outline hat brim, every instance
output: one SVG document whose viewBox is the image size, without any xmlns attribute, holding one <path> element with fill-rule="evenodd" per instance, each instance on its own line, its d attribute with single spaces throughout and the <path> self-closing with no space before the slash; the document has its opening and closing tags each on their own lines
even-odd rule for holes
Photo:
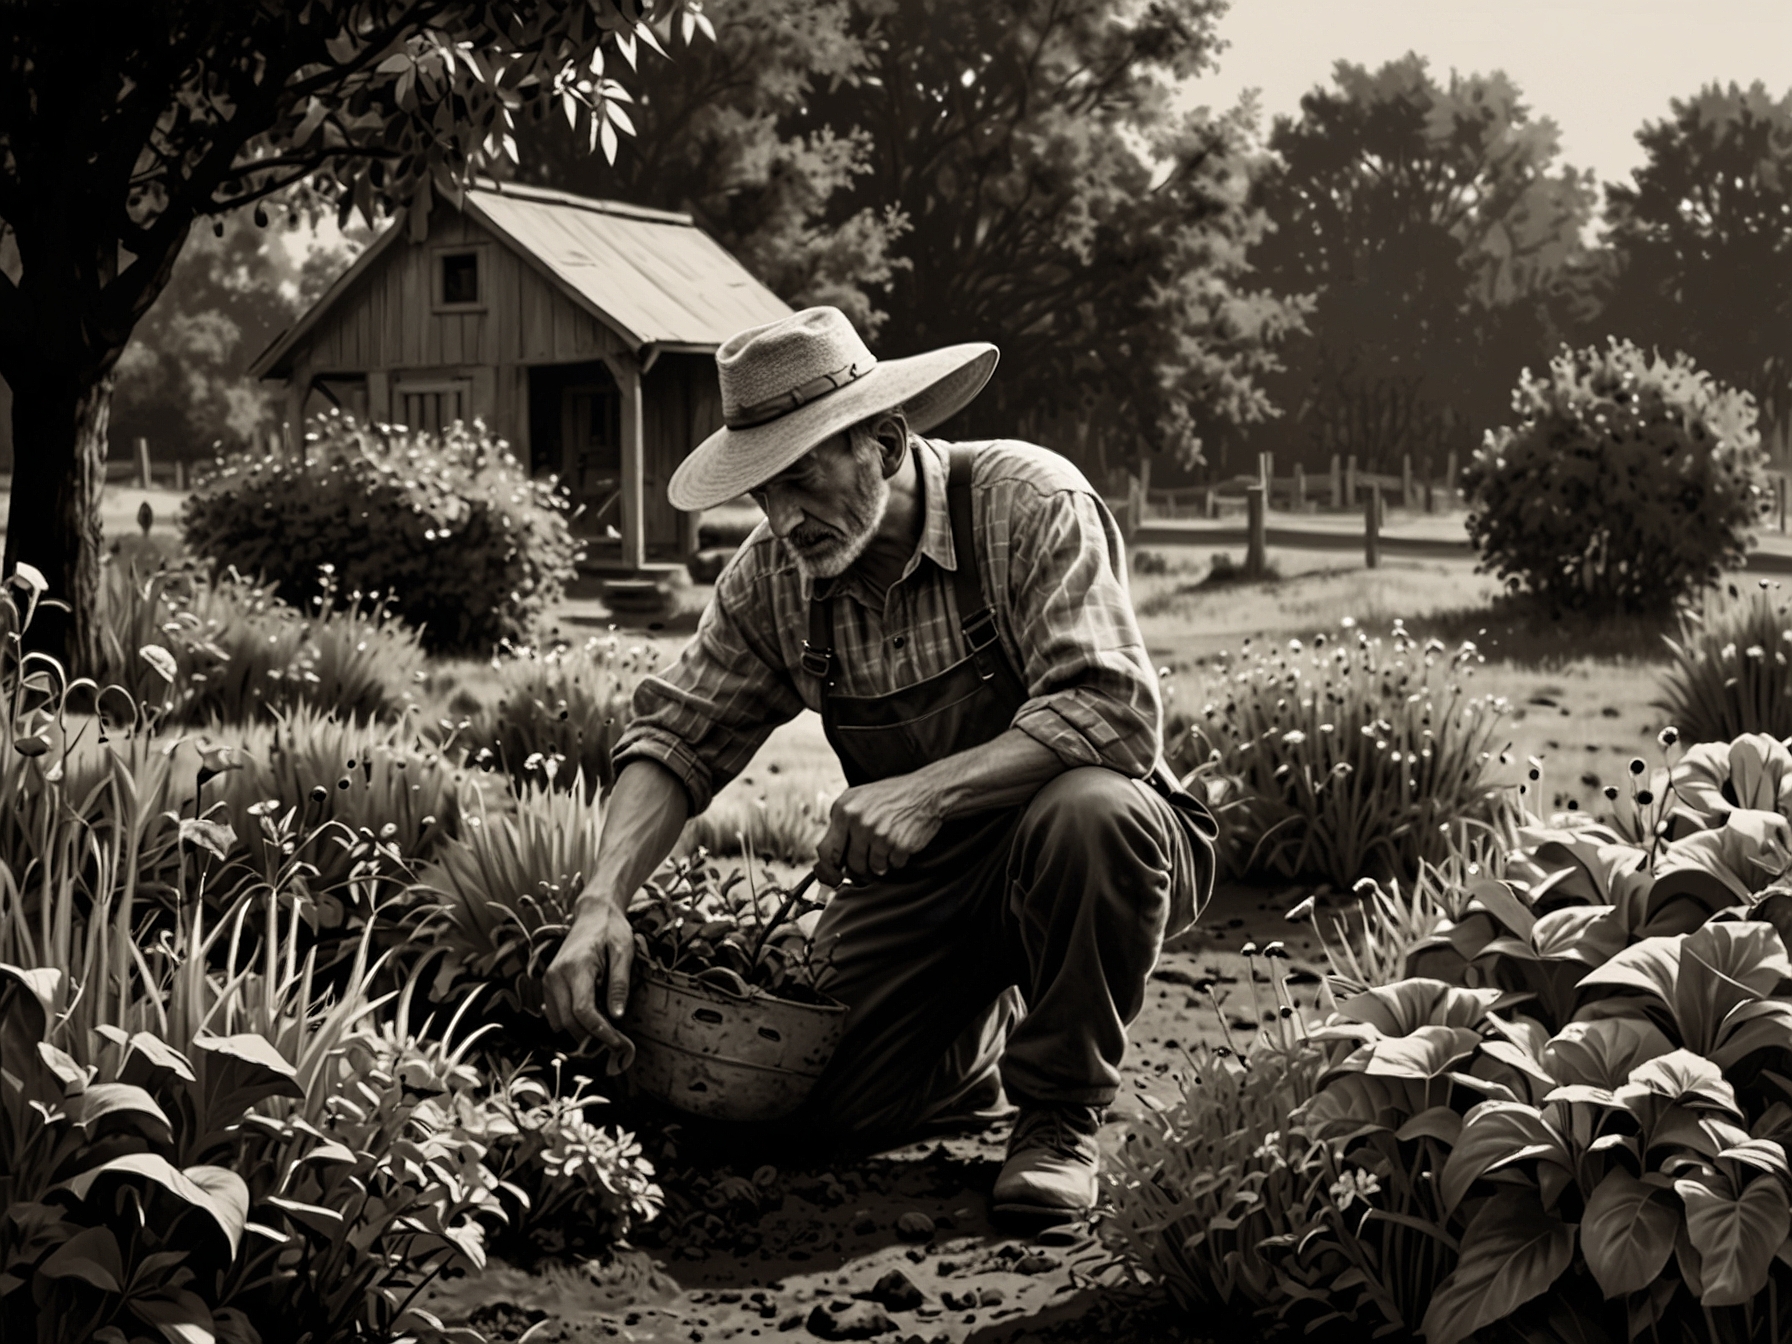
<svg viewBox="0 0 1792 1344">
<path fill-rule="evenodd" d="M 882 360 L 860 378 L 765 424 L 742 429 L 721 428 L 698 445 L 675 470 L 666 490 L 673 507 L 690 512 L 710 508 L 758 488 L 825 440 L 874 415 L 902 405 L 911 428 L 921 433 L 943 422 L 967 404 L 985 387 L 997 364 L 998 350 L 988 343 L 966 343 L 903 358 Z"/>
</svg>

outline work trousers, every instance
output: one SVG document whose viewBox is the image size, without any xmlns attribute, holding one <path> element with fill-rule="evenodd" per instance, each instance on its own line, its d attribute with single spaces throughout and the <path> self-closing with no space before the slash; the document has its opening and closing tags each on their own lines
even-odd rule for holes
<svg viewBox="0 0 1792 1344">
<path fill-rule="evenodd" d="M 1046 784 L 1025 806 L 992 817 L 987 843 L 951 871 L 904 869 L 840 890 L 821 916 L 814 942 L 827 965 L 819 987 L 850 1007 L 845 1035 L 807 1107 L 811 1124 L 834 1137 L 898 1138 L 967 1108 L 998 1068 L 1007 1095 L 1017 1103 L 1075 1103 L 1105 1108 L 1116 1096 L 1128 1025 L 1139 1013 L 1166 929 L 1192 920 L 1199 865 L 1211 864 L 1211 851 L 1191 839 L 1176 810 L 1147 783 L 1098 766 L 1069 769 Z"/>
</svg>

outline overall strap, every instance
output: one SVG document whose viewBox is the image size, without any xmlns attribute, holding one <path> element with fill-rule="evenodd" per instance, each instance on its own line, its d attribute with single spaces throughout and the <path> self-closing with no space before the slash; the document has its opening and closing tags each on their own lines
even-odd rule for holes
<svg viewBox="0 0 1792 1344">
<path fill-rule="evenodd" d="M 962 634 L 982 680 L 990 681 L 1005 662 L 992 609 L 987 601 L 979 574 L 973 522 L 972 478 L 975 452 L 960 444 L 949 448 L 950 464 L 947 492 L 949 516 L 956 564 L 954 587 Z"/>
<path fill-rule="evenodd" d="M 803 670 L 820 679 L 824 695 L 834 684 L 833 617 L 831 601 L 815 592 L 808 604 L 808 633 L 804 642 L 800 660 Z"/>
</svg>

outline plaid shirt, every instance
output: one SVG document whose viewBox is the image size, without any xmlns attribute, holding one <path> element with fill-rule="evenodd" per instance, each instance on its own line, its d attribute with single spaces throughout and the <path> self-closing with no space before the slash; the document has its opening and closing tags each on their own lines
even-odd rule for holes
<svg viewBox="0 0 1792 1344">
<path fill-rule="evenodd" d="M 1124 544 L 1108 507 L 1069 461 L 1047 450 L 1012 440 L 980 445 L 973 475 L 973 526 L 984 592 L 993 607 L 1001 642 L 1030 695 L 1010 724 L 1054 751 L 1067 767 L 1101 765 L 1139 779 L 1150 773 L 1160 753 L 1162 713 L 1158 687 L 1127 591 Z M 725 568 L 693 638 L 672 667 L 641 682 L 633 698 L 634 717 L 617 744 L 617 768 L 635 759 L 657 760 L 684 781 L 693 815 L 706 809 L 716 791 L 742 771 L 775 727 L 808 708 L 821 710 L 821 682 L 800 667 L 810 588 L 767 523 L 761 522 Z M 851 571 L 830 583 L 824 597 L 834 603 L 836 679 L 841 694 L 882 697 L 941 673 L 966 656 L 951 574 L 957 566 L 946 500 L 948 461 L 944 446 L 915 436 L 925 515 L 919 546 L 881 605 Z"/>
</svg>

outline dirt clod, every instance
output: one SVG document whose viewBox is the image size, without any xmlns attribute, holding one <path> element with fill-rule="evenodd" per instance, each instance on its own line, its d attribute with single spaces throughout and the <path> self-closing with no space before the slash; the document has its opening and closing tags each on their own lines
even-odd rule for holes
<svg viewBox="0 0 1792 1344">
<path fill-rule="evenodd" d="M 911 1311 L 923 1304 L 925 1296 L 921 1289 L 904 1273 L 898 1269 L 892 1269 L 878 1280 L 871 1291 L 871 1299 L 890 1311 Z"/>
<path fill-rule="evenodd" d="M 904 1213 L 897 1219 L 896 1230 L 903 1239 L 911 1241 L 924 1241 L 930 1239 L 935 1233 L 936 1227 L 932 1218 L 917 1210 L 911 1210 Z"/>
<path fill-rule="evenodd" d="M 884 1312 L 871 1303 L 850 1303 L 845 1310 L 835 1311 L 832 1303 L 827 1306 L 818 1305 L 811 1310 L 806 1322 L 809 1333 L 826 1340 L 865 1340 L 893 1331 L 898 1327 Z"/>
</svg>

